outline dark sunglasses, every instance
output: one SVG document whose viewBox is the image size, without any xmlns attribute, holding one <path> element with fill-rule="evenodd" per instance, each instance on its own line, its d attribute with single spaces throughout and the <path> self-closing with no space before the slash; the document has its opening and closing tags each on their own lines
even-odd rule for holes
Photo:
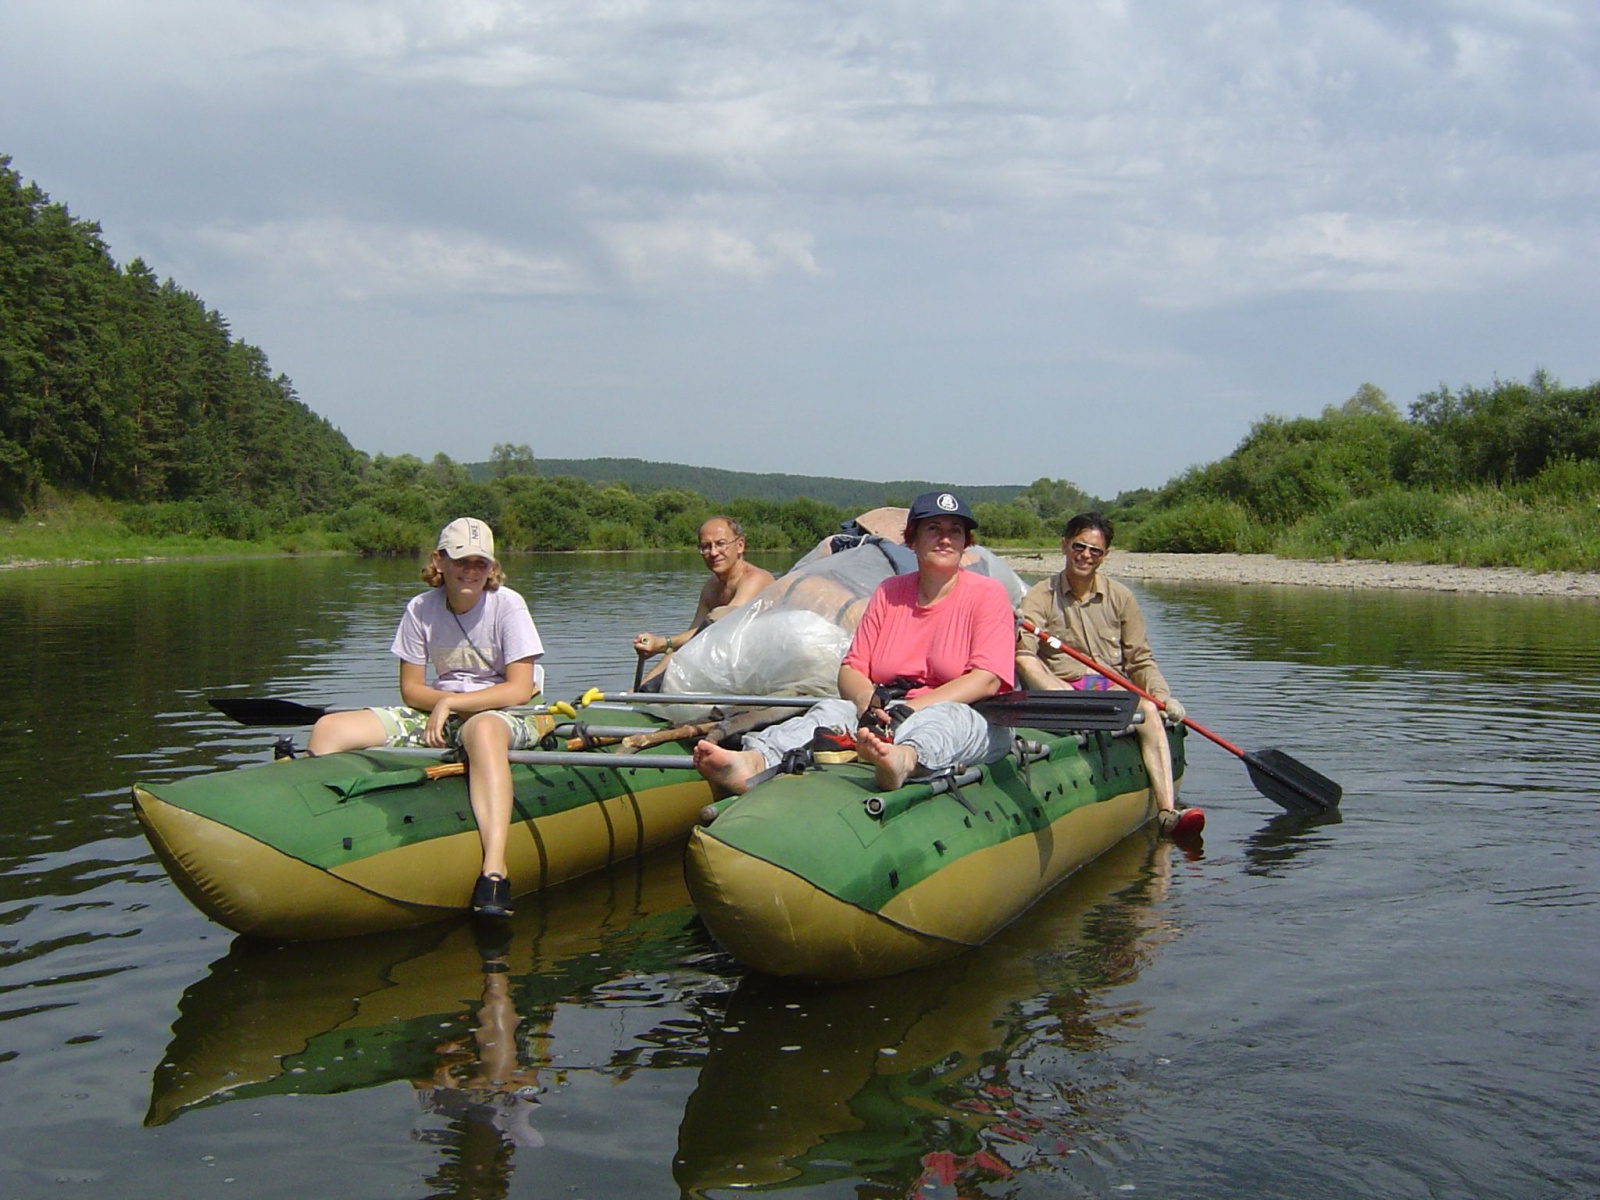
<svg viewBox="0 0 1600 1200">
<path fill-rule="evenodd" d="M 1088 554 L 1094 559 L 1098 560 L 1103 558 L 1107 552 L 1106 549 L 1079 541 L 1072 541 L 1069 547 L 1071 552 L 1081 554 Z"/>
</svg>

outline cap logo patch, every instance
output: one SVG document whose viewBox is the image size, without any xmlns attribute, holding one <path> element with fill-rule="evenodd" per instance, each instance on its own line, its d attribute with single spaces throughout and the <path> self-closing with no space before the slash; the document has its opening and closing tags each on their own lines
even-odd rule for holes
<svg viewBox="0 0 1600 1200">
<path fill-rule="evenodd" d="M 939 508 L 946 512 L 953 512 L 957 510 L 959 503 L 955 496 L 949 493 L 942 493 L 936 498 L 936 503 Z"/>
</svg>

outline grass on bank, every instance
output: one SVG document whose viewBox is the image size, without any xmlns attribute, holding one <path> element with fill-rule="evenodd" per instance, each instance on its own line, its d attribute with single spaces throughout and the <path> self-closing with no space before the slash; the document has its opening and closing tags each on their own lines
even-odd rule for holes
<svg viewBox="0 0 1600 1200">
<path fill-rule="evenodd" d="M 1314 560 L 1361 559 L 1470 567 L 1512 567 L 1536 572 L 1600 570 L 1600 508 L 1591 494 L 1554 498 L 1548 494 L 1530 495 L 1527 488 L 1482 488 L 1451 494 L 1394 488 L 1305 518 L 1285 528 L 1256 523 L 1242 506 L 1222 500 L 1204 500 L 1162 511 L 1132 528 L 1125 544 L 1133 550 L 1190 553 L 1270 553 L 1281 557 Z"/>
<path fill-rule="evenodd" d="M 187 533 L 137 533 L 124 522 L 124 506 L 82 496 L 69 498 L 55 497 L 20 519 L 0 521 L 0 565 L 14 566 L 41 563 L 105 562 L 159 558 L 258 556 L 323 552 L 349 548 L 347 540 L 309 526 L 282 530 L 263 538 L 235 538 Z"/>
</svg>

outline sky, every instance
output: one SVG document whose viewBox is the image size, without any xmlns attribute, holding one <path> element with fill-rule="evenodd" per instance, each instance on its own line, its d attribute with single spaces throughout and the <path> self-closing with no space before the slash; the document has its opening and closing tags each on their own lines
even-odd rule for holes
<svg viewBox="0 0 1600 1200">
<path fill-rule="evenodd" d="M 547 0 L 5 0 L 0 5 L 0 155 L 79 217 L 96 221 L 119 264 L 139 257 L 215 309 L 362 451 L 484 461 L 496 443 L 528 444 L 537 457 L 624 456 L 745 470 L 989 485 L 1063 477 L 1106 499 L 1228 455 L 1261 417 L 1315 415 L 1372 382 L 1403 411 L 1421 393 L 1548 373 L 1576 387 L 1600 376 L 1600 7 L 1591 0 L 987 0 Z"/>
</svg>

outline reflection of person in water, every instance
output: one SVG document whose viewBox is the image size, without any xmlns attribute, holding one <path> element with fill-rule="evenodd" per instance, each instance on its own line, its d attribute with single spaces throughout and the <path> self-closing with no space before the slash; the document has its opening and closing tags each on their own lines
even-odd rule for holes
<svg viewBox="0 0 1600 1200">
<path fill-rule="evenodd" d="M 481 1194 L 487 1176 L 498 1176 L 498 1194 L 504 1195 L 511 1175 L 511 1153 L 514 1148 L 543 1146 L 544 1138 L 532 1123 L 541 1089 L 536 1068 L 523 1068 L 518 1057 L 516 1034 L 521 1019 L 512 1000 L 506 954 L 508 943 L 479 945 L 483 956 L 482 999 L 471 1038 L 455 1038 L 438 1046 L 439 1064 L 430 1080 L 416 1082 L 422 1111 L 448 1119 L 449 1129 L 417 1129 L 416 1140 L 439 1144 L 458 1142 L 455 1164 L 444 1167 L 433 1185 L 450 1186 L 445 1176 L 460 1171 L 470 1178 L 475 1194 Z"/>
</svg>

